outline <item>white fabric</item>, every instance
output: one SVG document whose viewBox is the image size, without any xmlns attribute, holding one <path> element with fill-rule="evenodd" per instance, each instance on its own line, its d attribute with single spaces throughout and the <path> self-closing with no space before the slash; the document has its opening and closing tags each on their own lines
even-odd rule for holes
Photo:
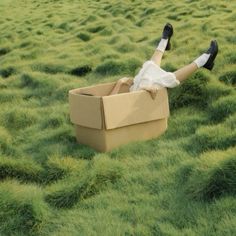
<svg viewBox="0 0 236 236">
<path fill-rule="evenodd" d="M 164 53 L 165 50 L 168 42 L 168 39 L 164 39 L 162 38 L 158 45 L 159 46 L 155 49 L 158 50 Z"/>
<path fill-rule="evenodd" d="M 162 69 L 156 64 L 153 61 L 149 60 L 144 63 L 141 69 L 134 79 L 133 84 L 130 88 L 130 91 L 133 91 L 140 90 L 145 87 L 150 87 L 154 86 L 158 88 L 169 87 L 167 88 L 172 88 L 177 86 L 181 83 L 177 80 L 174 73 L 168 72 Z"/>
<path fill-rule="evenodd" d="M 205 65 L 208 60 L 210 56 L 210 54 L 203 53 L 201 56 L 194 60 L 194 61 L 198 67 L 199 68 Z"/>
</svg>

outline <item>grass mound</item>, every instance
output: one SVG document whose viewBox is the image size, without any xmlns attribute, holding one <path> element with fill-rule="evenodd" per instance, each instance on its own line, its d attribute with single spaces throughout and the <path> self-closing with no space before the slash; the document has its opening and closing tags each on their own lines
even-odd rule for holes
<svg viewBox="0 0 236 236">
<path fill-rule="evenodd" d="M 209 104 L 213 103 L 214 102 L 221 97 L 227 96 L 232 94 L 234 93 L 234 89 L 231 87 L 217 81 L 210 81 L 209 83 L 209 87 L 207 89 L 208 96 L 209 100 Z"/>
<path fill-rule="evenodd" d="M 0 216 L 0 231 L 1 235 L 38 235 L 42 227 L 46 222 L 48 218 L 49 214 L 49 210 L 47 206 L 43 201 L 43 198 L 41 189 L 35 186 L 27 185 L 21 185 L 16 182 L 8 181 L 6 182 L 0 183 L 1 192 L 0 193 L 0 209 L 1 207 Z"/>
<path fill-rule="evenodd" d="M 229 71 L 225 73 L 219 77 L 219 80 L 227 84 L 231 85 L 235 85 L 236 83 L 236 71 Z"/>
<path fill-rule="evenodd" d="M 99 25 L 97 26 L 93 26 L 95 27 L 88 28 L 88 32 L 93 33 L 97 33 L 105 29 L 107 27 L 103 25 Z"/>
<path fill-rule="evenodd" d="M 170 139 L 178 139 L 181 137 L 189 137 L 190 135 L 195 133 L 195 132 L 199 127 L 207 122 L 207 118 L 204 114 L 202 110 L 200 109 L 197 110 L 195 107 L 193 107 L 186 109 L 187 108 L 182 108 L 172 113 L 173 118 L 175 119 L 170 119 L 169 124 L 169 128 L 165 134 L 165 138 Z"/>
<path fill-rule="evenodd" d="M 89 41 L 91 38 L 91 36 L 90 35 L 86 33 L 80 32 L 77 36 L 78 38 L 85 42 Z"/>
<path fill-rule="evenodd" d="M 48 80 L 47 77 L 43 77 L 42 75 L 35 73 L 37 74 L 31 73 L 23 74 L 22 74 L 20 78 L 20 86 L 23 87 L 38 88 L 42 88 L 46 89 L 47 87 L 51 88 L 53 87 L 53 83 Z"/>
<path fill-rule="evenodd" d="M 49 128 L 57 128 L 61 126 L 61 124 L 62 126 L 64 122 L 64 118 L 62 116 L 58 115 L 51 115 L 48 119 L 44 121 L 42 127 L 46 129 Z"/>
<path fill-rule="evenodd" d="M 16 73 L 16 69 L 14 67 L 10 66 L 9 67 L 3 68 L 0 69 L 0 74 L 3 78 L 7 78 Z"/>
<path fill-rule="evenodd" d="M 200 157 L 200 159 L 193 166 L 192 172 L 187 182 L 186 189 L 187 192 L 192 198 L 197 199 L 211 200 L 215 198 L 218 198 L 225 195 L 231 195 L 236 196 L 236 162 L 235 155 L 236 149 L 234 148 L 226 151 L 225 152 L 221 151 L 214 151 L 207 153 Z"/>
<path fill-rule="evenodd" d="M 48 203 L 53 206 L 59 208 L 70 208 L 74 206 L 78 202 L 89 197 L 93 196 L 103 190 L 107 185 L 111 184 L 115 184 L 122 176 L 123 169 L 120 164 L 110 160 L 109 158 L 100 156 L 95 159 L 93 166 L 95 168 L 84 169 L 82 173 L 80 173 L 79 177 L 73 178 L 69 185 L 60 184 L 60 183 L 56 186 L 54 191 L 52 190 L 45 198 Z"/>
<path fill-rule="evenodd" d="M 13 178 L 23 182 L 39 182 L 42 169 L 40 166 L 33 162 L 29 160 L 20 159 L 16 160 L 10 158 L 2 157 L 0 161 L 0 179 Z"/>
<path fill-rule="evenodd" d="M 15 108 L 8 111 L 4 114 L 3 121 L 3 125 L 10 128 L 12 130 L 17 129 L 17 130 L 26 128 L 27 127 L 33 124 L 37 121 L 37 116 L 34 112 L 29 109 L 24 108 L 20 109 Z"/>
<path fill-rule="evenodd" d="M 172 90 L 169 90 L 170 102 L 170 109 L 174 109 L 187 106 L 190 105 L 195 105 L 201 107 L 206 107 L 206 106 L 208 102 L 208 97 L 207 90 L 206 86 L 209 79 L 205 72 L 199 71 L 192 76 L 180 86 Z"/>
<path fill-rule="evenodd" d="M 142 64 L 136 59 L 130 59 L 126 61 L 120 61 L 108 60 L 96 67 L 95 71 L 99 74 L 104 75 L 119 75 L 117 74 L 123 75 L 127 74 L 132 75 L 136 72 L 134 71 Z"/>
<path fill-rule="evenodd" d="M 92 180 L 86 178 L 84 179 L 80 179 L 80 181 L 79 181 L 75 179 L 70 180 L 74 182 L 73 184 L 68 184 L 67 186 L 63 186 L 61 189 L 51 193 L 46 196 L 45 199 L 51 206 L 58 208 L 70 208 L 74 206 L 77 202 L 83 199 L 93 195 L 97 192 L 97 190 L 95 186 L 88 183 Z"/>
<path fill-rule="evenodd" d="M 70 72 L 70 74 L 77 76 L 84 76 L 88 73 L 92 71 L 92 68 L 88 65 L 83 65 L 85 66 L 80 66 L 72 69 Z"/>
<path fill-rule="evenodd" d="M 37 71 L 43 72 L 49 74 L 54 74 L 66 72 L 67 69 L 62 65 L 52 64 L 48 64 L 36 63 L 38 64 L 34 64 L 31 66 L 32 70 Z"/>
<path fill-rule="evenodd" d="M 236 128 L 236 113 L 234 113 L 234 114 L 230 116 L 226 119 L 224 123 L 225 125 L 233 130 Z"/>
<path fill-rule="evenodd" d="M 0 48 L 0 56 L 3 56 L 10 52 L 10 48 L 6 47 L 2 47 L 4 48 Z"/>
<path fill-rule="evenodd" d="M 224 56 L 226 57 L 228 62 L 231 64 L 235 64 L 236 62 L 236 53 L 235 52 L 232 52 L 228 53 Z"/>
<path fill-rule="evenodd" d="M 197 130 L 195 135 L 193 136 L 192 140 L 193 141 L 186 146 L 187 150 L 191 152 L 192 151 L 197 153 L 209 150 L 218 149 L 224 150 L 230 147 L 235 145 L 236 141 L 236 130 L 226 124 L 228 123 L 223 123 L 225 124 L 221 124 L 209 126 L 203 126 Z"/>
<path fill-rule="evenodd" d="M 27 95 L 24 97 L 27 99 L 32 97 L 41 98 L 41 99 L 46 98 L 50 96 L 54 93 L 57 88 L 58 84 L 58 82 L 49 77 L 47 76 L 49 75 L 44 75 L 37 73 L 25 73 L 21 75 L 19 85 L 20 88 L 29 88 L 32 90 L 28 91 L 27 90 Z"/>
<path fill-rule="evenodd" d="M 60 180 L 66 176 L 74 173 L 76 168 L 79 169 L 79 164 L 83 165 L 77 161 L 69 157 L 61 158 L 55 156 L 51 156 L 46 162 L 41 165 L 37 164 L 30 159 L 15 159 L 4 157 L 1 158 L 0 163 L 0 179 L 16 179 L 21 182 L 27 183 L 28 182 L 42 184 L 48 184 Z"/>
<path fill-rule="evenodd" d="M 0 126 L 0 135 L 1 133 L 0 138 L 0 153 L 6 153 L 8 152 L 12 141 L 12 137 L 8 131 L 8 130 L 3 127 Z"/>
<path fill-rule="evenodd" d="M 236 96 L 234 95 L 229 96 L 223 97 L 214 102 L 213 103 L 210 107 L 209 111 L 210 115 L 210 119 L 216 122 L 219 122 L 223 120 L 230 115 L 235 113 L 236 111 Z"/>
<path fill-rule="evenodd" d="M 0 102 L 1 104 L 6 103 L 12 104 L 10 103 L 21 100 L 21 96 L 20 96 L 21 94 L 17 91 L 13 89 L 10 92 L 9 89 L 2 89 L 0 95 Z"/>
<path fill-rule="evenodd" d="M 83 163 L 77 161 L 70 157 L 60 158 L 56 156 L 51 156 L 45 164 L 43 164 L 44 169 L 43 170 L 41 173 L 41 178 L 40 182 L 42 182 L 45 184 L 51 183 L 59 180 L 65 177 L 65 176 L 73 174 L 73 172 L 77 172 L 74 170 L 78 169 L 77 170 L 81 168 L 79 165 L 83 166 Z"/>
</svg>

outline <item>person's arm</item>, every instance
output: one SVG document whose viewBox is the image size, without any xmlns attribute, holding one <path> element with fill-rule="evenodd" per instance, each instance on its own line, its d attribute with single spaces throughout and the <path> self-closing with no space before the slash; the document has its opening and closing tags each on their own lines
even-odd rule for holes
<svg viewBox="0 0 236 236">
<path fill-rule="evenodd" d="M 123 84 L 124 85 L 128 85 L 128 86 L 132 85 L 133 81 L 131 78 L 125 77 L 123 78 L 118 80 L 114 87 L 110 93 L 110 95 L 118 94 Z"/>
</svg>

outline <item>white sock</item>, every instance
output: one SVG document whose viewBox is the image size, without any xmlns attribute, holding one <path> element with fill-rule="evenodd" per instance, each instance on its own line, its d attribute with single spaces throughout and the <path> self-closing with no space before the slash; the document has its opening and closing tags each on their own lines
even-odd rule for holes
<svg viewBox="0 0 236 236">
<path fill-rule="evenodd" d="M 159 46 L 155 49 L 161 51 L 164 53 L 165 50 L 168 42 L 168 39 L 164 39 L 162 38 L 158 45 Z"/>
<path fill-rule="evenodd" d="M 194 60 L 194 64 L 195 62 L 198 67 L 199 68 L 205 65 L 210 56 L 210 54 L 203 53 L 201 56 Z"/>
</svg>

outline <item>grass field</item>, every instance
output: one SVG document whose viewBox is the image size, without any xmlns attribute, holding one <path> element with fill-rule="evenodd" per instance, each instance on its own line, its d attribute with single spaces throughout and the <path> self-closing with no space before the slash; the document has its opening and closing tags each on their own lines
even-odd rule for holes
<svg viewBox="0 0 236 236">
<path fill-rule="evenodd" d="M 133 0 L 126 1 L 84 0 L 0 0 L 0 236 L 27 235 L 115 235 L 200 236 L 236 236 L 236 95 L 235 91 L 236 77 L 236 38 L 235 34 L 236 8 L 236 1 L 196 0 L 175 1 Z M 176 88 L 169 90 L 171 114 L 167 133 L 159 138 L 144 142 L 133 143 L 101 155 L 86 146 L 76 144 L 74 129 L 69 119 L 68 91 L 73 88 L 111 81 L 115 81 L 123 76 L 134 76 L 145 60 L 149 59 L 161 35 L 163 25 L 167 22 L 172 23 L 175 29 L 171 50 L 164 55 L 162 67 L 170 72 L 191 62 L 207 48 L 211 39 L 217 39 L 219 46 L 219 52 L 213 72 L 201 69 L 185 83 Z"/>
</svg>

